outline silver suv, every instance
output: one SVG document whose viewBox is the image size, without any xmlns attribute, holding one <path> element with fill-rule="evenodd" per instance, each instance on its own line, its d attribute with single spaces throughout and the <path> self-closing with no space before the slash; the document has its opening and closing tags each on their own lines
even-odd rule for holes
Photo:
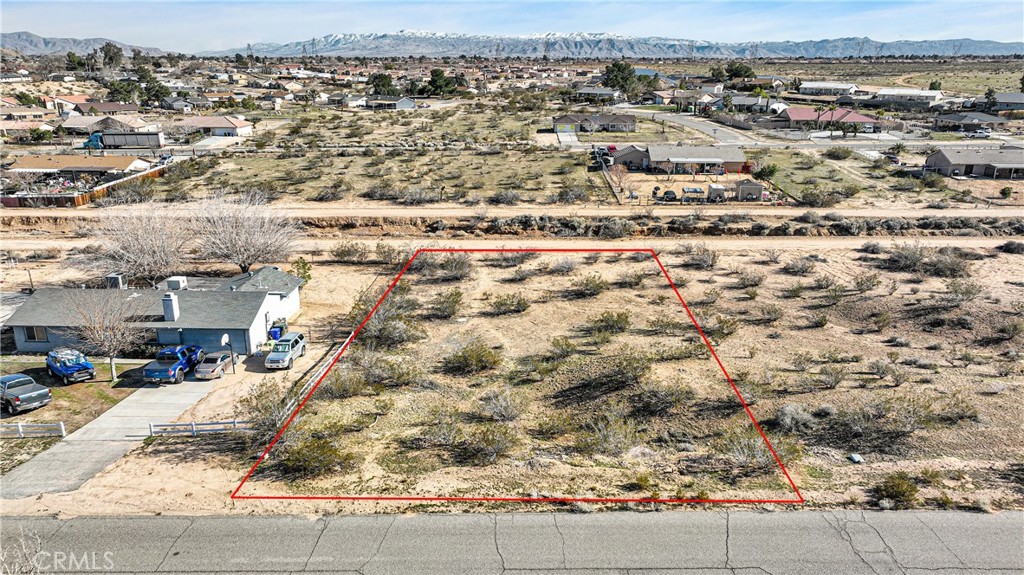
<svg viewBox="0 0 1024 575">
<path fill-rule="evenodd" d="M 268 370 L 277 369 L 291 369 L 295 359 L 305 355 L 306 351 L 306 341 L 303 334 L 296 332 L 289 332 L 273 344 L 271 351 L 267 355 L 265 361 L 265 366 Z"/>
</svg>

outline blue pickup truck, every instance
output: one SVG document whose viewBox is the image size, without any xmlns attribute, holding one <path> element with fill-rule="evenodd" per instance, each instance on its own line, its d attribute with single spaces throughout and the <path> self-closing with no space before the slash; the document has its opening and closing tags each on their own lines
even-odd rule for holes
<svg viewBox="0 0 1024 575">
<path fill-rule="evenodd" d="M 66 348 L 58 348 L 48 353 L 46 360 L 47 367 L 51 376 L 65 385 L 75 382 L 90 380 L 96 378 L 96 370 L 93 364 L 79 351 Z"/>
<path fill-rule="evenodd" d="M 194 369 L 206 356 L 201 346 L 173 346 L 165 348 L 158 353 L 155 360 L 145 366 L 143 372 L 144 382 L 169 383 L 181 383 L 184 379 L 186 373 Z"/>
</svg>

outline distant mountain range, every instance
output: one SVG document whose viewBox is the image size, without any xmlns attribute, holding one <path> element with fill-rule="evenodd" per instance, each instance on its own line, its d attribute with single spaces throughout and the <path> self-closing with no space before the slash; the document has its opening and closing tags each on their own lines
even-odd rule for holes
<svg viewBox="0 0 1024 575">
<path fill-rule="evenodd" d="M 43 37 L 29 32 L 23 31 L 19 32 L 5 33 L 0 34 L 0 47 L 27 55 L 65 54 L 70 51 L 82 55 L 89 53 L 99 48 L 108 42 L 112 42 L 120 47 L 130 56 L 132 49 L 137 48 L 144 53 L 152 55 L 159 55 L 167 53 L 157 48 L 134 46 L 105 38 L 86 38 L 88 39 Z"/>
<path fill-rule="evenodd" d="M 595 33 L 552 33 L 522 36 L 498 36 L 437 33 L 404 30 L 396 33 L 330 35 L 309 40 L 286 43 L 256 43 L 251 45 L 254 54 L 260 56 L 289 57 L 303 56 L 303 51 L 310 55 L 349 56 L 450 56 L 521 57 L 538 58 L 546 55 L 551 58 L 680 58 L 693 57 L 716 58 L 780 57 L 839 58 L 851 56 L 968 55 L 1004 56 L 1024 53 L 1024 42 L 1002 42 L 967 39 L 882 42 L 856 37 L 807 41 L 724 43 L 655 37 L 633 37 Z M 45 38 L 26 32 L 2 33 L 1 46 L 29 55 L 91 51 L 110 40 L 102 39 Z M 246 54 L 248 46 L 224 50 L 201 52 L 199 56 L 230 56 L 237 53 Z M 160 49 L 139 47 L 145 52 L 159 55 Z M 135 47 L 115 42 L 129 51 Z"/>
</svg>

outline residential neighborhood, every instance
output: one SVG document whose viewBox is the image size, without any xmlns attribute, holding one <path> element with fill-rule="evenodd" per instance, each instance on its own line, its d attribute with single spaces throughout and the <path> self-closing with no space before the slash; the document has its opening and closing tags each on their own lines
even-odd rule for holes
<svg viewBox="0 0 1024 575">
<path fill-rule="evenodd" d="M 54 3 L 4 3 L 0 93 L 0 573 L 538 573 L 879 574 L 1024 573 L 1024 426 L 1024 87 L 1022 7 L 1005 1 L 939 6 L 914 2 L 588 4 L 571 2 L 341 3 Z"/>
</svg>

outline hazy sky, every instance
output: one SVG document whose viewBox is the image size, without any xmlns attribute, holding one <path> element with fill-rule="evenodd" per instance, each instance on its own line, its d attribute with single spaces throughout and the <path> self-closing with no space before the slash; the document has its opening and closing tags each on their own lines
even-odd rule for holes
<svg viewBox="0 0 1024 575">
<path fill-rule="evenodd" d="M 862 0 L 851 2 L 821 0 L 741 2 L 708 0 L 586 2 L 573 0 L 523 0 L 516 2 L 433 2 L 422 0 L 378 0 L 374 2 L 265 0 L 108 2 L 92 0 L 70 2 L 5 0 L 1 6 L 3 32 L 26 30 L 44 36 L 71 37 L 106 37 L 131 44 L 188 52 L 244 47 L 247 43 L 296 41 L 337 33 L 393 32 L 404 29 L 475 34 L 528 34 L 550 32 L 603 32 L 635 36 L 646 35 L 729 42 L 821 39 L 864 35 L 880 41 L 965 38 L 1024 42 L 1024 3 L 1019 0 L 972 1 L 960 0 L 904 1 Z"/>
</svg>

